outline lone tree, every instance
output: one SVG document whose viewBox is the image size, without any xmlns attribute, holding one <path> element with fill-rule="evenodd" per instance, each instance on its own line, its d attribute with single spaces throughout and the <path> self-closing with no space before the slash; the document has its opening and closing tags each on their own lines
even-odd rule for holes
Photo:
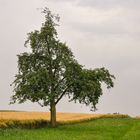
<svg viewBox="0 0 140 140">
<path fill-rule="evenodd" d="M 91 105 L 92 109 L 96 109 L 96 105 L 98 102 L 99 98 L 102 94 L 101 83 L 103 82 L 107 85 L 107 89 L 113 87 L 113 81 L 114 76 L 109 73 L 109 71 L 104 68 L 90 69 L 86 69 L 76 61 L 71 51 L 65 43 L 60 42 L 57 36 L 57 32 L 55 27 L 59 25 L 57 23 L 59 20 L 59 16 L 52 14 L 48 8 L 44 8 L 42 12 L 45 14 L 45 21 L 40 30 L 36 30 L 28 34 L 27 40 L 25 43 L 25 47 L 29 47 L 31 51 L 22 53 L 18 55 L 18 73 L 15 77 L 15 81 L 13 82 L 14 86 L 14 90 L 15 94 L 11 98 L 11 103 L 16 103 L 14 102 L 22 103 L 28 100 L 39 103 L 42 107 L 46 106 L 50 106 L 51 121 L 51 125 L 54 127 L 56 124 L 56 105 L 63 97 L 67 95 L 71 101 L 79 101 L 79 102 L 87 105 Z"/>
</svg>

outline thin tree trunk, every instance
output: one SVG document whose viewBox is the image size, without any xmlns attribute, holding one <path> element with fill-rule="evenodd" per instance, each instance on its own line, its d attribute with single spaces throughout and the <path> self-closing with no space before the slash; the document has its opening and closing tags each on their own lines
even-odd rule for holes
<svg viewBox="0 0 140 140">
<path fill-rule="evenodd" d="M 56 126 L 56 106 L 54 101 L 52 101 L 50 106 L 50 110 L 51 122 L 51 126 L 54 127 Z"/>
</svg>

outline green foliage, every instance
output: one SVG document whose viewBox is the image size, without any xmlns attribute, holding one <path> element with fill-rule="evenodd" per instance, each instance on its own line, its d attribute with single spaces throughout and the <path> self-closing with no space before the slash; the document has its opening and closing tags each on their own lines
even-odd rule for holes
<svg viewBox="0 0 140 140">
<path fill-rule="evenodd" d="M 109 71 L 104 68 L 97 68 L 93 70 L 92 69 L 88 70 L 89 69 L 82 69 L 82 70 L 79 75 L 79 76 L 75 81 L 73 88 L 73 96 L 72 100 L 78 100 L 79 102 L 84 104 L 89 105 L 91 104 L 93 109 L 96 110 L 96 104 L 98 103 L 99 97 L 103 94 L 101 86 L 102 82 L 104 82 L 107 86 L 107 88 L 110 88 L 114 86 L 112 79 L 112 78 L 116 78 L 112 75 L 110 75 Z"/>
<path fill-rule="evenodd" d="M 86 69 L 77 62 L 74 57 L 72 52 L 65 43 L 60 42 L 57 35 L 56 26 L 58 26 L 59 16 L 52 14 L 49 9 L 45 8 L 42 13 L 45 13 L 45 22 L 39 31 L 36 30 L 28 34 L 27 42 L 26 40 L 25 44 L 25 48 L 26 47 L 30 48 L 30 52 L 25 52 L 18 55 L 18 73 L 15 77 L 14 86 L 14 90 L 15 94 L 11 97 L 12 101 L 11 103 L 15 103 L 17 100 L 20 104 L 28 100 L 34 102 L 38 102 L 42 106 L 47 106 L 52 104 L 54 106 L 60 101 L 63 96 L 68 95 L 71 101 L 78 101 L 87 105 L 91 104 L 93 109 L 96 109 L 96 105 L 98 102 L 99 98 L 102 94 L 101 83 L 103 82 L 107 85 L 107 89 L 113 87 L 113 80 L 114 76 L 109 73 L 109 71 L 104 68 L 92 69 Z"/>
</svg>

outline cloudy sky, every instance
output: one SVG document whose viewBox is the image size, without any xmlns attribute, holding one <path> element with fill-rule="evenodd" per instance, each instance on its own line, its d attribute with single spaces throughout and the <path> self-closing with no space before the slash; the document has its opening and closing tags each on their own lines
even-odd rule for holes
<svg viewBox="0 0 140 140">
<path fill-rule="evenodd" d="M 105 67 L 111 71 L 109 72 L 116 76 L 115 87 L 109 91 L 104 88 L 104 94 L 100 99 L 98 106 L 97 104 L 98 110 L 96 113 L 112 113 L 116 112 L 125 113 L 132 115 L 140 115 L 140 76 L 140 29 L 140 0 L 23 0 L 0 0 L 0 109 L 26 110 L 35 111 L 48 111 L 48 108 L 42 108 L 37 105 L 39 104 L 33 104 L 29 102 L 22 104 L 9 105 L 10 96 L 13 94 L 13 88 L 9 86 L 14 81 L 14 76 L 17 72 L 17 59 L 16 55 L 27 50 L 23 47 L 28 33 L 36 29 L 39 29 L 44 21 L 44 17 L 43 16 L 38 8 L 48 7 L 54 13 L 58 13 L 61 18 L 58 30 L 60 40 L 67 43 L 67 44 L 72 50 L 77 60 L 87 68 Z M 57 110 L 63 112 L 81 112 L 90 113 L 90 108 L 82 105 L 72 103 L 68 103 L 65 97 L 58 105 Z"/>
</svg>

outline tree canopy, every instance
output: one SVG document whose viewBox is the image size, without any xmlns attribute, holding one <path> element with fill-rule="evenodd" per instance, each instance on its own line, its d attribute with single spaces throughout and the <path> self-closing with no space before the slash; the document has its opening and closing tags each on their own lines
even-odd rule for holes
<svg viewBox="0 0 140 140">
<path fill-rule="evenodd" d="M 14 83 L 14 90 L 15 94 L 11 98 L 13 103 L 17 102 L 22 103 L 29 99 L 32 102 L 36 102 L 43 107 L 44 106 L 50 106 L 51 118 L 51 122 L 52 126 L 56 126 L 56 105 L 63 97 L 67 95 L 71 101 L 78 101 L 83 104 L 90 105 L 94 109 L 96 109 L 96 105 L 99 101 L 99 97 L 103 94 L 101 86 L 102 82 L 103 82 L 107 85 L 107 89 L 113 87 L 113 82 L 114 76 L 110 74 L 108 70 L 104 68 L 88 69 L 84 68 L 83 66 L 78 63 L 69 47 L 58 39 L 58 35 L 56 30 L 56 26 L 58 26 L 59 16 L 52 14 L 48 8 L 44 8 L 43 12 L 45 15 L 45 21 L 40 29 L 29 33 L 27 39 L 24 46 L 30 48 L 31 52 L 25 52 L 18 55 L 18 74 L 16 74 Z"/>
</svg>

